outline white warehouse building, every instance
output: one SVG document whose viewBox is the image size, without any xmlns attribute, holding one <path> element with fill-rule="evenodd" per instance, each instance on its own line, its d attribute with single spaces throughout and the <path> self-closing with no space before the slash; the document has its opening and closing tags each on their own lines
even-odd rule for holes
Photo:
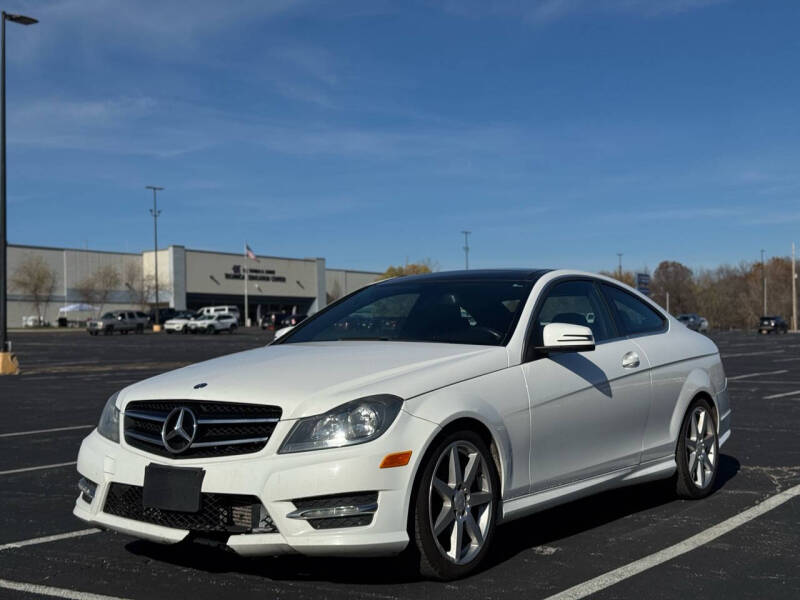
<svg viewBox="0 0 800 600">
<path fill-rule="evenodd" d="M 8 245 L 8 326 L 13 327 L 23 325 L 23 318 L 37 315 L 32 294 L 14 283 L 17 275 L 22 275 L 39 256 L 53 277 L 53 288 L 40 304 L 43 320 L 55 324 L 62 307 L 83 303 L 95 306 L 94 312 L 127 309 L 141 310 L 155 307 L 155 259 L 157 253 L 159 306 L 183 310 L 192 310 L 211 305 L 236 305 L 244 316 L 245 269 L 247 269 L 248 309 L 252 321 L 270 312 L 313 313 L 340 297 L 376 280 L 381 273 L 327 268 L 325 258 L 290 258 L 261 256 L 251 259 L 239 254 L 190 249 L 175 245 L 153 252 L 133 253 L 18 245 Z M 74 320 L 92 315 L 75 313 L 65 315 Z"/>
</svg>

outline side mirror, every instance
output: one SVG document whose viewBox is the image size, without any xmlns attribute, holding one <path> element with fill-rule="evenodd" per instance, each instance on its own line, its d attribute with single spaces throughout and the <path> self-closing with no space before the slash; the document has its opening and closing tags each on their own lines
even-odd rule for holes
<svg viewBox="0 0 800 600">
<path fill-rule="evenodd" d="M 274 336 L 274 340 L 276 340 L 288 333 L 295 327 L 293 326 L 288 326 L 290 327 L 286 327 L 276 330 Z"/>
<path fill-rule="evenodd" d="M 545 353 L 560 352 L 578 352 L 591 351 L 595 349 L 595 343 L 592 331 L 589 327 L 566 323 L 548 323 L 543 330 L 543 346 L 536 349 Z"/>
</svg>

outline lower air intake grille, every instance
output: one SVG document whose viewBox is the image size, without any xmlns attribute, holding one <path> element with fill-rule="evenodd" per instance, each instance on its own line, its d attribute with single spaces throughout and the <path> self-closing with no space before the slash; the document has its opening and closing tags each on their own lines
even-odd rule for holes
<svg viewBox="0 0 800 600">
<path fill-rule="evenodd" d="M 103 510 L 107 514 L 166 527 L 200 532 L 241 533 L 270 533 L 278 531 L 271 518 L 256 496 L 209 493 L 202 493 L 200 510 L 195 513 L 190 513 L 143 507 L 143 487 L 112 482 L 107 496 Z"/>
</svg>

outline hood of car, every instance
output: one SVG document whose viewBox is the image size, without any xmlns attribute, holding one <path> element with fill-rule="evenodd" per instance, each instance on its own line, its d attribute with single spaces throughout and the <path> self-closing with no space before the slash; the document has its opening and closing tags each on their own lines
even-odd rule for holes
<svg viewBox="0 0 800 600">
<path fill-rule="evenodd" d="M 148 379 L 125 388 L 120 395 L 121 406 L 136 400 L 204 400 L 257 403 L 281 406 L 284 419 L 298 418 L 324 412 L 344 402 L 373 394 L 393 394 L 407 399 L 432 390 L 508 367 L 508 357 L 505 347 L 495 347 L 432 343 L 364 341 L 343 341 L 276 345 L 235 354 L 195 364 Z M 195 389 L 201 382 L 207 385 Z"/>
</svg>

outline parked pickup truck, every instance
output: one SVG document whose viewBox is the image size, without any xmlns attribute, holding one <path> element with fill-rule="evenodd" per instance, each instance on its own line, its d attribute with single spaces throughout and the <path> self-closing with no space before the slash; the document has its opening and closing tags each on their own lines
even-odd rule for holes
<svg viewBox="0 0 800 600">
<path fill-rule="evenodd" d="M 90 319 L 87 323 L 87 330 L 90 335 L 97 335 L 102 332 L 105 335 L 111 335 L 116 331 L 126 335 L 130 331 L 142 334 L 148 322 L 147 314 L 135 311 L 114 311 L 103 314 L 99 319 Z"/>
</svg>

